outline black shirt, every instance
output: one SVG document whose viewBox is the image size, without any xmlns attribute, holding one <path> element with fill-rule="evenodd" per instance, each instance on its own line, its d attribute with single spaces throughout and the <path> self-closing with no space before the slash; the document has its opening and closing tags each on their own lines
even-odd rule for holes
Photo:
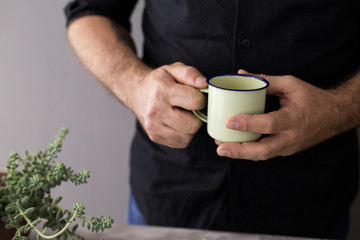
<svg viewBox="0 0 360 240">
<path fill-rule="evenodd" d="M 336 230 L 347 214 L 357 191 L 358 183 L 358 147 L 355 129 L 328 140 L 306 151 L 287 157 L 279 157 L 261 162 L 228 159 L 217 156 L 214 140 L 209 137 L 204 126 L 200 129 L 187 149 L 172 149 L 152 142 L 138 123 L 131 150 L 131 188 L 141 211 L 149 225 L 157 225 L 274 234 L 314 237 L 334 237 Z M 180 61 L 198 68 L 205 76 L 235 72 L 240 68 L 256 73 L 263 73 L 271 75 L 294 75 L 314 85 L 327 88 L 340 83 L 356 72 L 360 66 L 360 0 L 287 0 L 147 0 L 143 17 L 144 43 L 143 61 L 153 67 Z M 130 29 L 129 18 L 136 0 L 79 0 L 70 3 L 65 10 L 69 21 L 83 15 L 94 14 L 106 16 Z M 278 99 L 270 95 L 267 100 L 267 112 L 279 108 Z"/>
</svg>

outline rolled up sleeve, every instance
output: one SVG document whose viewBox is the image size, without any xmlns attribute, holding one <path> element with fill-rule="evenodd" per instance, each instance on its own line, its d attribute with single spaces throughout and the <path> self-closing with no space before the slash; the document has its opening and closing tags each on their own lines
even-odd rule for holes
<svg viewBox="0 0 360 240">
<path fill-rule="evenodd" d="M 78 18 L 89 15 L 98 15 L 107 17 L 121 25 L 130 31 L 131 27 L 129 19 L 134 8 L 138 0 L 74 0 L 67 4 L 64 10 L 66 17 L 66 24 L 67 26 L 73 21 Z"/>
</svg>

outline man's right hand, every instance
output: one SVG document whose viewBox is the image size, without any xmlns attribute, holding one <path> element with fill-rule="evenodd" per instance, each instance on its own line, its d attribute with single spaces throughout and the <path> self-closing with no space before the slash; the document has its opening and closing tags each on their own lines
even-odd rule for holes
<svg viewBox="0 0 360 240">
<path fill-rule="evenodd" d="M 179 63 L 163 66 L 156 69 L 151 69 L 136 56 L 129 32 L 124 28 L 102 16 L 85 16 L 75 20 L 69 25 L 68 32 L 69 41 L 83 64 L 96 77 L 126 106 L 134 112 L 152 141 L 174 148 L 184 148 L 189 144 L 193 136 L 201 126 L 201 121 L 188 111 L 202 109 L 205 104 L 205 97 L 195 88 L 203 88 L 207 86 L 204 76 L 195 68 Z"/>
<path fill-rule="evenodd" d="M 198 131 L 202 124 L 200 120 L 192 114 L 189 110 L 198 110 L 204 108 L 206 100 L 204 96 L 197 88 L 204 88 L 207 86 L 205 77 L 195 68 L 181 63 L 175 63 L 170 65 L 165 65 L 149 72 L 144 79 L 137 84 L 137 88 L 132 92 L 133 96 L 132 110 L 136 115 L 150 139 L 155 142 L 173 148 L 184 148 L 188 146 L 194 135 Z"/>
</svg>

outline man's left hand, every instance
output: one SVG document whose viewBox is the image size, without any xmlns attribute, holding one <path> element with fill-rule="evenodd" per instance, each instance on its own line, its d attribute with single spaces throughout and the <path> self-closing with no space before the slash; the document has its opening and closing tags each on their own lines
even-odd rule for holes
<svg viewBox="0 0 360 240">
<path fill-rule="evenodd" d="M 227 128 L 241 131 L 254 132 L 270 135 L 256 142 L 232 143 L 223 143 L 216 141 L 218 145 L 217 153 L 222 156 L 239 159 L 260 160 L 266 160 L 278 156 L 288 156 L 306 149 L 323 141 L 337 134 L 337 129 L 334 128 L 340 120 L 341 110 L 339 106 L 339 97 L 331 91 L 318 88 L 293 76 L 267 76 L 262 74 L 257 76 L 265 78 L 270 84 L 267 90 L 267 94 L 277 95 L 281 104 L 281 108 L 276 111 L 263 114 L 248 115 L 244 114 L 237 115 L 227 120 L 226 124 Z M 243 70 L 239 70 L 239 73 L 248 73 Z"/>
</svg>

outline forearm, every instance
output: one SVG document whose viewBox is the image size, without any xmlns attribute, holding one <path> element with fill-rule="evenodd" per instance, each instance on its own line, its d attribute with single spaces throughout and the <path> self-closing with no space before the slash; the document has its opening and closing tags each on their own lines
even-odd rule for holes
<svg viewBox="0 0 360 240">
<path fill-rule="evenodd" d="M 139 83 L 150 70 L 136 55 L 131 38 L 127 30 L 113 23 L 107 18 L 99 16 L 86 16 L 76 20 L 69 25 L 68 32 L 68 38 L 74 50 L 81 61 L 88 70 L 97 78 L 122 102 L 131 109 L 133 109 L 130 90 L 135 89 L 135 85 Z"/>
<path fill-rule="evenodd" d="M 334 130 L 339 132 L 337 134 L 341 133 L 350 129 L 360 126 L 360 70 L 355 75 L 335 88 L 330 90 L 334 97 L 336 105 L 335 104 L 334 114 L 336 114 L 337 121 L 334 125 Z"/>
</svg>

